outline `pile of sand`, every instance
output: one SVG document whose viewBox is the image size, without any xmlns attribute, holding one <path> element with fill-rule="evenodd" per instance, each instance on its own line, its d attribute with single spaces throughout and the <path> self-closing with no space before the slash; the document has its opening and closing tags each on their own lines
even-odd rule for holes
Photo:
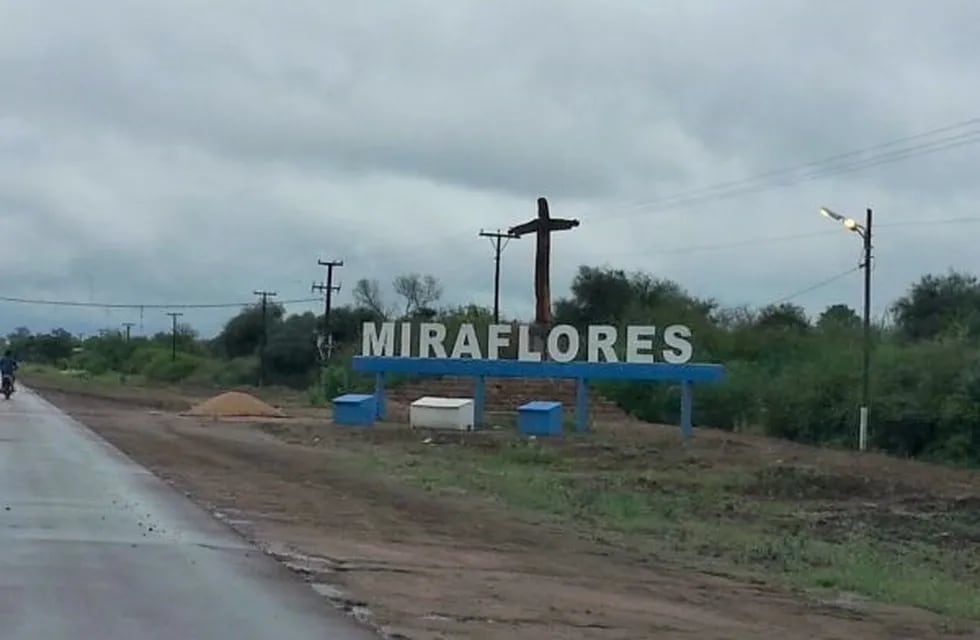
<svg viewBox="0 0 980 640">
<path fill-rule="evenodd" d="M 197 416 L 222 417 L 259 417 L 282 418 L 288 417 L 282 411 L 248 394 L 237 392 L 229 392 L 217 396 L 199 404 L 188 411 L 186 415 Z"/>
</svg>

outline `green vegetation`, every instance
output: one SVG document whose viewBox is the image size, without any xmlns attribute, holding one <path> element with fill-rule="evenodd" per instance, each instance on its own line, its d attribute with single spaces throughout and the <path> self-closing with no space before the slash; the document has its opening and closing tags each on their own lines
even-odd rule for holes
<svg viewBox="0 0 980 640">
<path fill-rule="evenodd" d="M 847 469 L 828 469 L 822 472 L 781 464 L 766 467 L 760 452 L 715 455 L 709 450 L 684 451 L 665 442 L 597 442 L 595 438 L 568 437 L 564 443 L 545 443 L 510 437 L 461 441 L 457 436 L 437 435 L 435 444 L 407 444 L 407 452 L 393 447 L 363 446 L 362 462 L 434 492 L 487 498 L 539 520 L 542 515 L 597 540 L 701 571 L 757 580 L 784 587 L 854 593 L 881 602 L 918 606 L 957 618 L 980 619 L 980 564 L 970 542 L 980 535 L 974 502 L 947 502 L 918 491 L 904 493 L 885 480 L 849 475 Z"/>
<path fill-rule="evenodd" d="M 730 374 L 723 384 L 702 387 L 696 395 L 695 421 L 726 430 L 750 430 L 803 442 L 854 447 L 861 372 L 861 324 L 856 312 L 844 305 L 833 305 L 813 320 L 792 303 L 757 309 L 724 309 L 712 300 L 699 299 L 672 282 L 641 273 L 582 266 L 567 297 L 555 302 L 556 321 L 581 326 L 605 322 L 618 325 L 683 323 L 693 328 L 696 360 L 724 362 Z M 966 465 L 980 463 L 980 283 L 971 275 L 953 273 L 925 276 L 892 305 L 891 321 L 874 325 L 871 446 L 893 454 Z M 262 311 L 253 305 L 230 320 L 216 338 L 202 341 L 188 326 L 179 327 L 177 359 L 171 359 L 169 333 L 127 341 L 118 331 L 79 340 L 62 330 L 40 335 L 21 328 L 6 339 L 22 360 L 102 375 L 111 372 L 162 383 L 184 382 L 200 385 L 246 385 L 257 381 L 258 353 L 262 337 Z M 405 301 L 391 306 L 383 300 L 379 283 L 362 279 L 354 288 L 355 304 L 334 309 L 330 317 L 335 350 L 326 368 L 316 345 L 323 321 L 312 314 L 287 315 L 281 306 L 269 305 L 267 356 L 267 383 L 307 390 L 310 401 L 318 404 L 343 391 L 370 388 L 370 382 L 349 369 L 350 358 L 360 347 L 360 329 L 364 321 L 392 318 L 413 321 L 436 319 L 449 325 L 449 341 L 460 323 L 490 324 L 491 312 L 478 306 L 436 309 L 443 290 L 433 277 L 413 274 L 396 277 L 393 288 Z M 603 384 L 600 388 L 626 410 L 648 421 L 673 422 L 679 418 L 679 389 L 668 384 Z"/>
<path fill-rule="evenodd" d="M 648 436 L 604 442 L 601 436 L 567 433 L 564 442 L 543 443 L 498 433 L 438 436 L 431 445 L 402 429 L 394 446 L 376 446 L 373 434 L 348 434 L 350 460 L 438 493 L 465 493 L 468 499 L 488 499 L 535 519 L 546 517 L 593 538 L 645 555 L 720 574 L 756 578 L 783 586 L 858 593 L 878 601 L 916 605 L 955 617 L 980 619 L 980 561 L 973 548 L 980 535 L 976 498 L 944 499 L 922 487 L 902 488 L 894 469 L 859 472 L 848 462 L 808 469 L 757 451 L 717 450 L 708 436 L 681 448 L 674 433 L 660 441 Z M 696 360 L 726 363 L 730 376 L 720 385 L 702 387 L 696 395 L 696 421 L 728 431 L 749 431 L 806 443 L 853 448 L 860 388 L 862 329 L 857 313 L 845 305 L 833 305 L 813 320 L 792 303 L 757 309 L 728 309 L 691 295 L 674 283 L 608 268 L 581 267 L 569 296 L 555 302 L 556 321 L 580 326 L 684 323 L 693 329 Z M 971 276 L 954 273 L 923 278 L 892 306 L 891 321 L 874 325 L 872 446 L 890 454 L 963 465 L 980 464 L 980 283 Z M 61 330 L 38 335 L 22 328 L 6 339 L 35 375 L 58 375 L 79 385 L 147 385 L 234 386 L 255 384 L 263 332 L 261 309 L 250 306 L 231 319 L 216 337 L 203 340 L 185 325 L 178 329 L 176 358 L 172 358 L 170 333 L 130 339 L 115 331 L 81 340 Z M 287 315 L 281 307 L 270 305 L 266 354 L 268 384 L 291 387 L 316 405 L 345 390 L 370 388 L 371 382 L 349 370 L 350 357 L 358 351 L 362 322 L 381 319 L 438 320 L 448 325 L 450 341 L 461 323 L 490 324 L 491 312 L 480 306 L 436 309 L 442 289 L 433 278 L 410 274 L 396 279 L 396 291 L 406 300 L 394 310 L 382 299 L 377 282 L 361 281 L 355 288 L 355 304 L 335 309 L 330 317 L 335 349 L 327 367 L 316 345 L 323 321 L 312 314 Z M 617 383 L 601 385 L 605 394 L 631 413 L 654 422 L 676 422 L 680 390 L 670 385 Z"/>
</svg>

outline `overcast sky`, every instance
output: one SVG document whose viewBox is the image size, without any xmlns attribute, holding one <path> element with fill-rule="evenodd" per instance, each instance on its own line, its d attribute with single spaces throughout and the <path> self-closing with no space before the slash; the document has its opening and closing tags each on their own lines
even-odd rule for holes
<svg viewBox="0 0 980 640">
<path fill-rule="evenodd" d="M 861 240 L 816 214 L 822 204 L 859 217 L 869 205 L 876 211 L 875 307 L 878 314 L 924 272 L 980 271 L 975 245 L 980 223 L 906 224 L 978 216 L 980 143 L 919 153 L 937 139 L 980 142 L 980 125 L 974 124 L 837 161 L 816 180 L 811 167 L 752 184 L 762 187 L 669 206 L 669 198 L 979 118 L 980 3 L 974 0 L 813 2 L 809 0 L 486 0 L 266 1 L 0 0 L 0 296 L 145 304 L 249 301 L 255 288 L 272 289 L 286 299 L 309 297 L 311 281 L 324 277 L 316 259 L 343 259 L 341 304 L 359 277 L 378 278 L 386 287 L 399 272 L 433 273 L 445 284 L 445 303 L 492 302 L 492 252 L 478 231 L 510 226 L 534 217 L 536 197 L 548 196 L 554 217 L 579 217 L 582 226 L 553 237 L 553 296 L 564 295 L 579 264 L 646 270 L 727 304 L 764 305 L 857 265 Z M 79 332 L 139 319 L 138 313 L 0 303 L 0 332 L 25 323 L 39 331 L 62 325 Z M 507 315 L 531 316 L 533 238 L 512 242 L 503 255 L 503 307 Z M 855 274 L 792 299 L 815 313 L 831 302 L 861 303 L 861 275 Z M 183 318 L 210 334 L 228 312 L 190 311 Z M 902 161 L 857 168 L 847 165 L 905 148 L 918 148 Z M 147 333 L 169 326 L 163 309 L 143 314 Z M 780 241 L 749 241 L 798 234 L 806 237 Z"/>
</svg>

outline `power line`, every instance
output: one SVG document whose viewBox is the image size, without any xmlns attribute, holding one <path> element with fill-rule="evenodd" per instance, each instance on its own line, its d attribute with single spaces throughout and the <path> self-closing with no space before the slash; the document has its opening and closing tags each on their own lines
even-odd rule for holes
<svg viewBox="0 0 980 640">
<path fill-rule="evenodd" d="M 839 230 L 820 231 L 799 233 L 774 236 L 760 236 L 741 239 L 728 242 L 698 245 L 657 246 L 635 251 L 620 253 L 604 253 L 603 257 L 625 257 L 639 255 L 666 255 L 685 254 L 705 251 L 720 250 L 757 246 L 771 243 L 827 237 L 841 235 Z M 912 219 L 876 224 L 876 228 L 889 227 L 922 226 L 920 227 L 939 226 L 949 224 L 980 223 L 980 216 L 966 216 L 961 217 L 942 219 Z"/>
<path fill-rule="evenodd" d="M 669 202 L 659 205 L 644 206 L 642 210 L 633 213 L 659 213 L 688 207 L 747 194 L 756 193 L 777 187 L 785 187 L 818 179 L 850 173 L 867 168 L 957 147 L 980 142 L 980 131 L 954 144 L 945 144 L 941 146 L 924 146 L 914 153 L 902 152 L 894 152 L 886 157 L 870 158 L 864 161 L 844 166 L 830 167 L 782 181 L 770 183 L 751 184 L 714 194 L 697 195 L 681 198 L 674 202 Z M 624 216 L 622 215 L 605 215 L 604 220 Z"/>
<path fill-rule="evenodd" d="M 105 303 L 62 300 L 42 299 L 8 296 L 0 296 L 0 302 L 56 306 L 110 309 L 207 309 L 232 308 L 239 308 L 253 305 L 253 301 L 221 303 L 214 303 L 156 304 L 134 303 Z M 308 303 L 321 301 L 320 298 L 300 298 L 279 301 L 280 305 Z"/>
<path fill-rule="evenodd" d="M 980 126 L 980 117 L 973 117 L 959 122 L 862 148 L 835 154 L 827 157 L 784 168 L 771 170 L 749 177 L 715 184 L 646 201 L 607 208 L 588 210 L 578 216 L 601 215 L 604 221 L 641 213 L 657 213 L 686 208 L 704 203 L 806 182 L 822 178 L 853 173 L 864 169 L 980 142 L 980 128 L 969 129 Z M 397 248 L 402 250 L 423 248 L 458 238 L 467 232 L 461 231 Z M 952 135 L 896 149 L 891 148 L 960 129 L 968 129 Z M 891 150 L 861 159 L 862 155 L 887 149 Z M 842 160 L 851 160 L 842 164 Z"/>
<path fill-rule="evenodd" d="M 828 285 L 842 279 L 851 274 L 861 269 L 861 266 L 855 266 L 845 271 L 810 285 L 802 289 L 775 300 L 763 306 L 768 306 L 777 305 L 791 300 L 810 292 Z"/>
<path fill-rule="evenodd" d="M 972 118 L 961 122 L 914 135 L 896 139 L 869 147 L 837 154 L 818 160 L 790 167 L 768 171 L 748 178 L 720 183 L 643 202 L 624 205 L 617 208 L 592 210 L 580 216 L 596 214 L 608 219 L 641 212 L 666 210 L 780 186 L 786 186 L 819 178 L 848 173 L 878 165 L 974 143 L 980 142 L 980 129 L 970 130 L 935 140 L 882 153 L 844 164 L 833 164 L 838 161 L 858 156 L 949 131 L 980 125 L 980 118 Z M 784 180 L 772 181 L 782 176 Z"/>
</svg>

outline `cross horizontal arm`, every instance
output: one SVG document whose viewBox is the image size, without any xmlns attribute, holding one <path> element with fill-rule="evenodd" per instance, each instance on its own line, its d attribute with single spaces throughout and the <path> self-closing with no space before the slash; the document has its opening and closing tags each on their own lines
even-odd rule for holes
<svg viewBox="0 0 980 640">
<path fill-rule="evenodd" d="M 580 222 L 574 219 L 550 219 L 548 229 L 552 231 L 568 230 L 579 226 Z"/>
<path fill-rule="evenodd" d="M 519 236 L 535 232 L 538 230 L 540 223 L 540 219 L 535 219 L 528 222 L 509 228 L 508 233 L 512 235 Z"/>
</svg>

